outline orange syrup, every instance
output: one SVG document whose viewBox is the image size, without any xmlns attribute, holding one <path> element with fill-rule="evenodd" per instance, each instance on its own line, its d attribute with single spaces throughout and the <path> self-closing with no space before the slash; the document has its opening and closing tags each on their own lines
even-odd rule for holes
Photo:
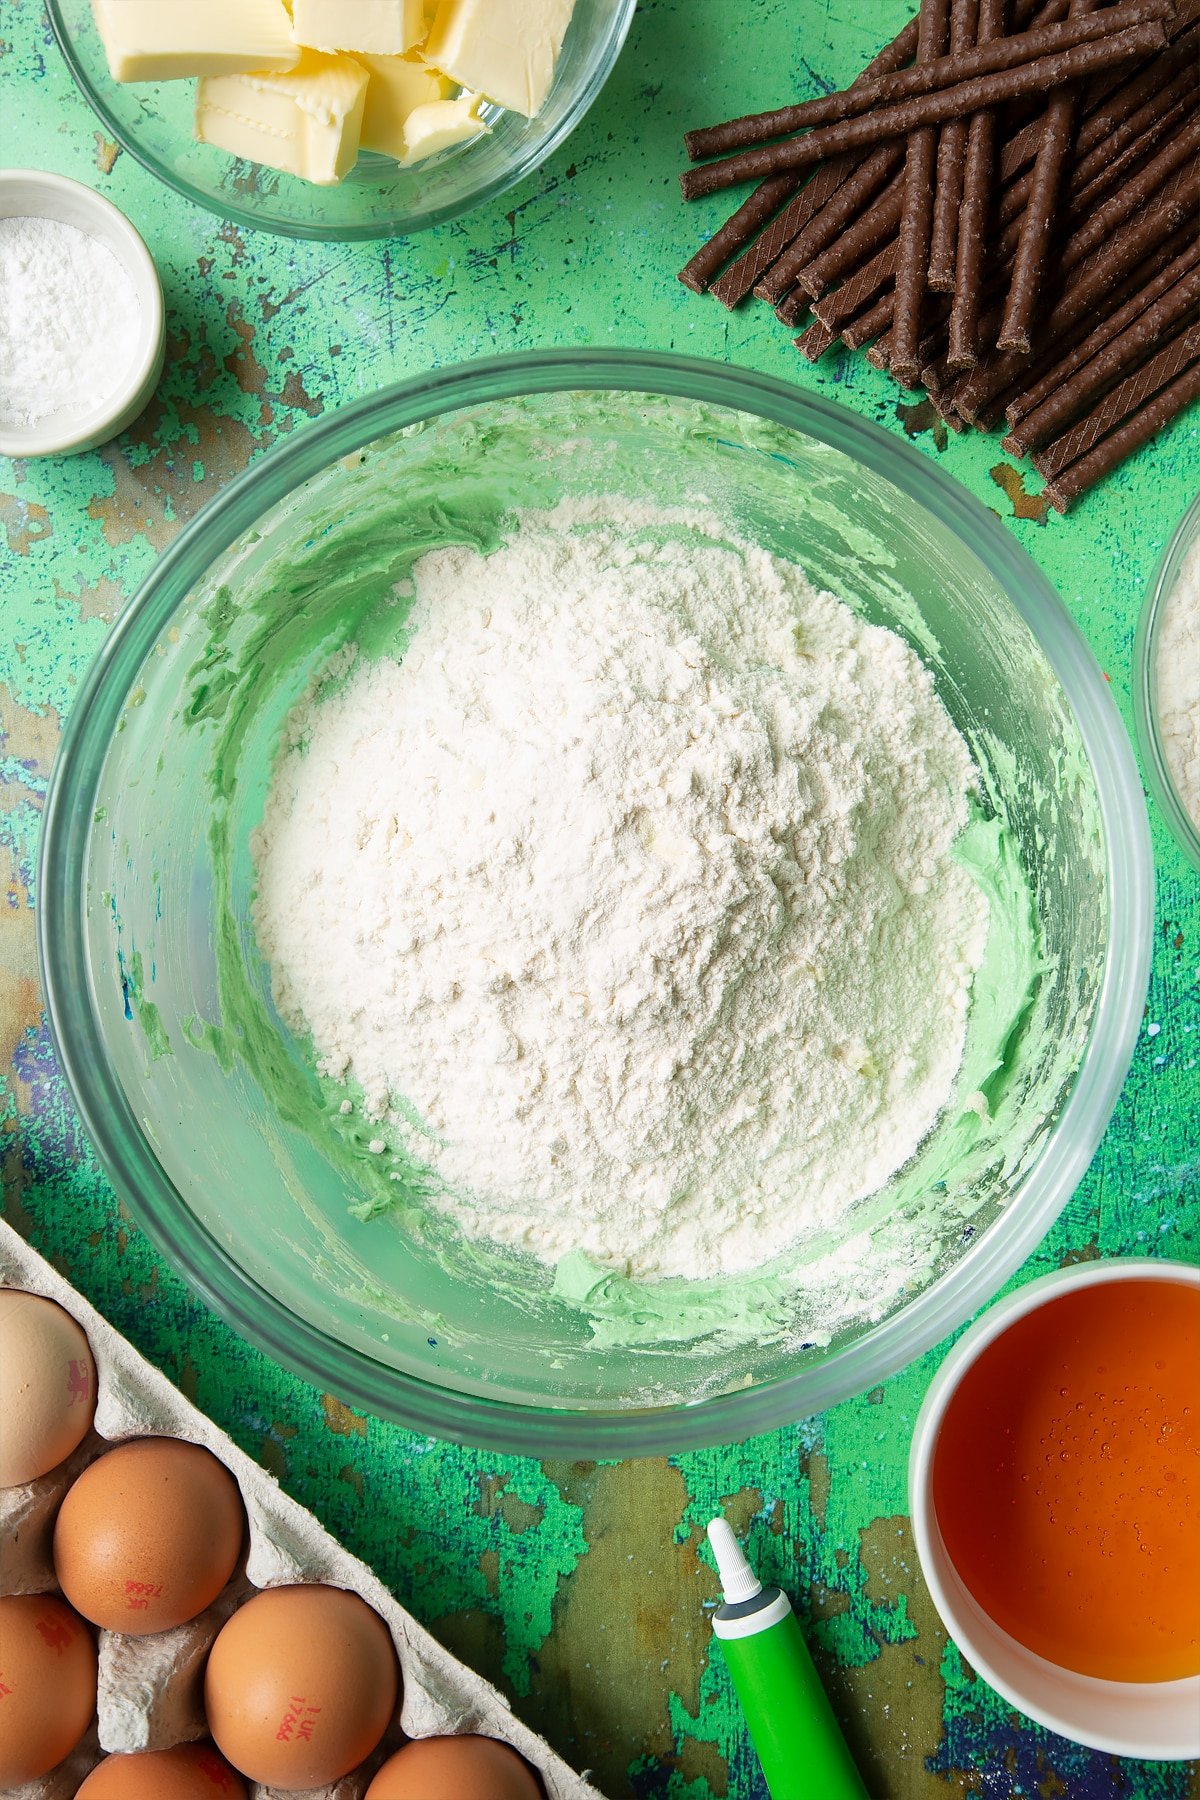
<svg viewBox="0 0 1200 1800">
<path fill-rule="evenodd" d="M 1127 1683 L 1171 1680 L 1200 1673 L 1200 1289 L 1182 1282 L 1131 1278 L 1066 1292 L 1014 1323 L 986 1348 L 964 1376 L 945 1413 L 933 1454 L 933 1502 L 944 1545 L 963 1582 L 986 1613 L 1021 1644 L 1062 1668 Z"/>
</svg>

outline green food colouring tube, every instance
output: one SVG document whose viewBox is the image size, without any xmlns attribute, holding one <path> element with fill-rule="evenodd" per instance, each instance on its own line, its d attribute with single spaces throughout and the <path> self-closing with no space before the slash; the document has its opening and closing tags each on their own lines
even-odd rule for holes
<svg viewBox="0 0 1200 1800">
<path fill-rule="evenodd" d="M 713 1618 L 714 1633 L 720 1639 L 772 1800 L 870 1800 L 811 1659 L 787 1596 L 777 1587 L 764 1588 L 751 1569 L 728 1523 L 721 1517 L 710 1522 L 708 1533 L 725 1595 Z"/>
</svg>

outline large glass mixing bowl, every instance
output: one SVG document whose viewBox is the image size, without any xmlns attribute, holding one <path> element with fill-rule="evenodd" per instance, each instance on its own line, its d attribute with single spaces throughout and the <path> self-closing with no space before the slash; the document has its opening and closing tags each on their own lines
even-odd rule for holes
<svg viewBox="0 0 1200 1800">
<path fill-rule="evenodd" d="M 196 141 L 194 133 L 195 80 L 118 84 L 111 76 L 89 0 L 46 0 L 51 26 L 76 83 L 110 136 L 168 186 L 224 219 L 294 237 L 338 240 L 405 236 L 456 217 L 500 195 L 538 167 L 561 144 L 590 108 L 611 72 L 632 22 L 636 0 L 576 0 L 549 94 L 535 119 L 488 106 L 489 135 L 408 168 L 385 156 L 364 152 L 342 183 L 320 187 Z"/>
<path fill-rule="evenodd" d="M 1123 1081 L 1142 1009 L 1150 946 L 1152 875 L 1146 814 L 1127 739 L 1097 666 L 1053 591 L 996 519 L 910 447 L 835 405 L 742 370 L 634 352 L 563 352 L 477 362 L 393 387 L 307 427 L 240 477 L 178 536 L 113 629 L 75 702 L 47 803 L 40 882 L 40 944 L 52 1026 L 65 1073 L 111 1180 L 165 1255 L 221 1314 L 271 1355 L 357 1406 L 428 1432 L 516 1451 L 567 1454 L 651 1453 L 742 1436 L 818 1410 L 889 1375 L 988 1300 L 1051 1225 L 1092 1156 Z M 621 491 L 706 508 L 912 642 L 985 771 L 985 801 L 1006 813 L 1040 921 L 1046 966 L 973 1142 L 937 1126 L 902 1179 L 858 1207 L 850 1277 L 844 1242 L 810 1245 L 792 1319 L 765 1273 L 727 1295 L 751 1328 L 730 1336 L 708 1290 L 682 1333 L 659 1330 L 656 1289 L 625 1296 L 622 1328 L 598 1291 L 581 1311 L 542 1265 L 376 1207 L 378 1160 L 326 1102 L 304 1055 L 278 1021 L 247 917 L 254 872 L 249 849 L 285 717 L 324 660 L 406 568 L 401 543 L 463 540 L 511 507 Z M 222 1016 L 229 967 L 243 971 L 250 1023 Z M 910 1271 L 882 1306 L 867 1302 L 897 1265 Z"/>
</svg>

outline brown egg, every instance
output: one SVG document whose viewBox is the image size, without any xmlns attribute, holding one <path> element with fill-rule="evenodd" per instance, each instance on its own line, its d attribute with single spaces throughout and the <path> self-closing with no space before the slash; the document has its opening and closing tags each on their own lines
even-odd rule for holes
<svg viewBox="0 0 1200 1800">
<path fill-rule="evenodd" d="M 406 1745 L 381 1766 L 363 1800 L 544 1800 L 540 1780 L 513 1749 L 491 1738 L 463 1735 L 421 1739 Z"/>
<path fill-rule="evenodd" d="M 22 1484 L 50 1471 L 75 1450 L 92 1425 L 96 1401 L 96 1371 L 88 1340 L 81 1326 L 59 1305 L 44 1297 L 9 1288 L 0 1288 L 0 1449 L 0 1488 Z"/>
<path fill-rule="evenodd" d="M 357 1596 L 340 1589 L 316 1584 L 278 1587 L 260 1592 L 234 1613 L 213 1643 L 205 1675 L 205 1703 L 210 1732 L 224 1755 L 250 1779 L 289 1790 L 328 1785 L 353 1769 L 375 1749 L 395 1711 L 399 1690 L 398 1669 L 390 1635 L 379 1616 Z"/>
<path fill-rule="evenodd" d="M 68 1754 L 81 1739 L 96 1713 L 97 1655 L 91 1632 L 80 1618 L 55 1595 L 0 1597 L 0 1788 L 14 1787 L 48 1772 Z"/>
<path fill-rule="evenodd" d="M 76 1800 L 247 1800 L 246 1785 L 210 1743 L 201 1743 L 135 1754 L 116 1754 L 105 1757 L 87 1777 L 77 1791 Z"/>
<path fill-rule="evenodd" d="M 196 1617 L 219 1595 L 239 1561 L 246 1521 L 237 1483 L 222 1463 L 201 1446 L 169 1438 L 147 1438 L 124 1443 L 93 1462 L 70 1488 L 60 1509 L 54 1533 L 54 1560 L 59 1582 L 68 1600 L 87 1618 L 108 1629 L 138 1636 L 159 1632 Z"/>
</svg>

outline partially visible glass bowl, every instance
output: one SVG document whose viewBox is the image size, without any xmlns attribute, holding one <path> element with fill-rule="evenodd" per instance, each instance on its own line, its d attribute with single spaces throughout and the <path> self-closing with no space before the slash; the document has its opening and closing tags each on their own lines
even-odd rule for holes
<svg viewBox="0 0 1200 1800">
<path fill-rule="evenodd" d="M 884 1379 L 988 1301 L 1055 1220 L 1094 1153 L 1124 1078 L 1144 1005 L 1153 911 L 1147 815 L 1131 749 L 1100 671 L 1057 596 L 1000 522 L 908 445 L 836 405 L 744 370 L 664 356 L 592 350 L 508 357 L 437 371 L 336 411 L 271 450 L 180 533 L 119 619 L 76 698 L 47 800 L 39 881 L 39 939 L 51 1024 L 66 1077 L 111 1180 L 168 1259 L 244 1336 L 344 1400 L 426 1432 L 538 1455 L 645 1454 L 738 1438 L 804 1416 Z M 914 644 L 1006 814 L 1042 928 L 1048 969 L 1003 1056 L 1004 1080 L 965 1146 L 952 1116 L 940 1121 L 904 1176 L 858 1206 L 841 1236 L 796 1254 L 803 1285 L 776 1307 L 769 1275 L 674 1285 L 679 1329 L 666 1327 L 659 1283 L 618 1294 L 623 1315 L 571 1303 L 543 1265 L 401 1211 L 378 1211 L 380 1162 L 278 1020 L 247 914 L 255 876 L 250 846 L 287 713 L 338 644 L 372 623 L 362 607 L 385 604 L 420 533 L 489 531 L 513 512 L 617 494 L 652 495 L 658 506 L 704 506 Z M 714 1328 L 733 1312 L 745 1327 L 731 1337 Z M 249 1002 L 229 1007 L 228 970 Z M 863 1300 L 905 1268 L 877 1307 Z"/>
<path fill-rule="evenodd" d="M 1139 740 L 1152 791 L 1180 847 L 1194 868 L 1200 871 L 1200 828 L 1189 814 L 1176 785 L 1163 737 L 1158 696 L 1158 670 L 1162 627 L 1170 601 L 1190 552 L 1200 539 L 1200 495 L 1196 496 L 1180 521 L 1154 573 L 1139 617 L 1133 661 L 1133 701 Z M 1193 679 L 1200 690 L 1200 670 L 1193 670 Z"/>
<path fill-rule="evenodd" d="M 46 0 L 51 26 L 76 83 L 113 138 L 169 187 L 227 220 L 296 237 L 339 241 L 405 235 L 445 222 L 501 194 L 539 166 L 562 143 L 594 102 L 614 65 L 632 21 L 636 0 L 577 0 L 549 94 L 536 119 L 489 107 L 490 135 L 409 168 L 376 154 L 363 154 L 347 178 L 336 187 L 316 186 L 195 141 L 193 129 L 195 81 L 119 84 L 111 77 L 89 0 Z"/>
</svg>

